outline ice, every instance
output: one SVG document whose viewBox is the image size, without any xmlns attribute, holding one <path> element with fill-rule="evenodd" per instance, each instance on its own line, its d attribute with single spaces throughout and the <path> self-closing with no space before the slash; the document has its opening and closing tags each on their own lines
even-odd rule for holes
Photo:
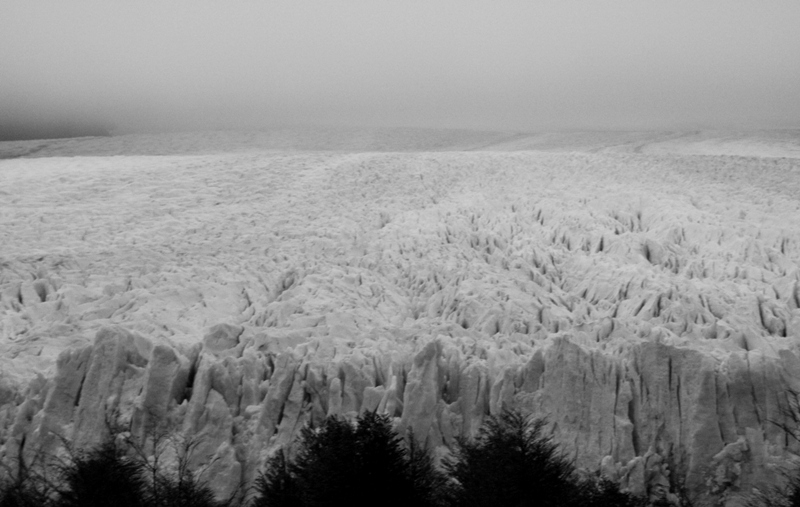
<svg viewBox="0 0 800 507">
<path fill-rule="evenodd" d="M 793 133 L 607 133 L 537 134 L 401 131 L 330 131 L 246 133 L 202 133 L 0 144 L 0 153 L 24 155 L 0 160 L 0 403 L 15 414 L 40 374 L 72 393 L 70 371 L 102 354 L 126 354 L 151 377 L 168 375 L 169 392 L 182 390 L 190 364 L 201 364 L 214 417 L 231 427 L 240 413 L 276 426 L 279 415 L 253 406 L 289 406 L 290 416 L 269 432 L 285 443 L 304 421 L 302 383 L 310 390 L 314 414 L 382 407 L 422 437 L 446 445 L 451 434 L 475 430 L 483 416 L 509 404 L 550 411 L 564 423 L 558 437 L 574 442 L 586 437 L 584 464 L 617 463 L 630 478 L 652 446 L 682 445 L 688 463 L 704 463 L 743 438 L 767 461 L 789 449 L 765 426 L 781 405 L 769 395 L 799 384 L 798 371 L 782 377 L 775 372 L 797 362 L 800 325 L 800 161 Z M 659 414 L 676 436 L 662 436 L 644 418 Z M 559 397 L 580 399 L 592 397 L 591 408 L 559 404 Z M 187 420 L 212 410 L 193 398 Z M 775 440 L 773 448 L 752 439 L 755 427 Z M 702 469 L 687 464 L 686 475 L 702 484 Z M 11 418 L 0 413 L 0 436 L 10 430 Z M 233 440 L 214 429 L 229 457 Z M 228 399 L 236 389 L 246 393 L 242 406 Z M 705 404 L 729 403 L 711 415 Z M 553 371 L 554 365 L 568 365 L 577 371 Z M 729 386 L 724 396 L 708 386 Z M 710 435 L 714 424 L 728 433 Z M 740 418 L 728 422 L 726 409 Z"/>
</svg>

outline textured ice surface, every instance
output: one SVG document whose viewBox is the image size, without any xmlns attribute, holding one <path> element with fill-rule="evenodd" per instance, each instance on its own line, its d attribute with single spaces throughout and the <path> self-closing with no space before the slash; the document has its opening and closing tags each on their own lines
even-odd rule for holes
<svg viewBox="0 0 800 507">
<path fill-rule="evenodd" d="M 797 355 L 800 341 L 800 142 L 794 133 L 588 133 L 536 135 L 413 131 L 332 131 L 245 133 L 171 134 L 1 144 L 0 174 L 0 442 L 8 454 L 13 436 L 58 423 L 86 436 L 92 427 L 86 382 L 93 363 L 127 370 L 115 393 L 96 394 L 97 401 L 128 396 L 133 428 L 142 424 L 142 407 L 157 407 L 183 421 L 185 431 L 214 434 L 207 454 L 226 466 L 219 477 L 250 477 L 270 448 L 286 443 L 305 419 L 380 407 L 434 445 L 450 445 L 454 435 L 472 433 L 485 415 L 516 404 L 553 418 L 555 434 L 584 466 L 603 469 L 634 489 L 653 492 L 669 475 L 687 477 L 692 489 L 719 496 L 744 489 L 766 472 L 758 471 L 794 445 L 768 421 L 788 406 L 784 390 L 800 386 Z M 42 420 L 20 423 L 24 411 Z"/>
</svg>

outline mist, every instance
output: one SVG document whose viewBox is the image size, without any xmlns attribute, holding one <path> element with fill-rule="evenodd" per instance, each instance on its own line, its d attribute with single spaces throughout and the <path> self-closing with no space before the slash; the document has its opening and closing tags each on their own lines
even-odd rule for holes
<svg viewBox="0 0 800 507">
<path fill-rule="evenodd" d="M 505 130 L 738 128 L 784 128 L 800 126 L 800 3 L 772 1 L 637 2 L 633 1 L 384 2 L 351 0 L 315 2 L 301 0 L 260 2 L 0 2 L 0 125 L 106 125 L 116 133 L 186 129 L 257 128 L 291 124 L 434 127 Z"/>
</svg>

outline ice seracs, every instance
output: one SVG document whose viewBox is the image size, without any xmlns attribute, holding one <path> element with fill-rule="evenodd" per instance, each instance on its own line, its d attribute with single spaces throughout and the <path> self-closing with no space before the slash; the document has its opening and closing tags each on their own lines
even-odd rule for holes
<svg viewBox="0 0 800 507">
<path fill-rule="evenodd" d="M 58 435 L 89 446 L 103 438 L 111 417 L 137 438 L 147 439 L 157 425 L 199 441 L 191 465 L 205 468 L 220 495 L 251 479 L 272 451 L 290 444 L 301 426 L 333 414 L 351 417 L 370 409 L 393 416 L 398 427 L 444 452 L 460 436 L 473 436 L 486 416 L 514 405 L 548 417 L 554 437 L 581 467 L 602 471 L 635 491 L 648 494 L 682 485 L 699 498 L 725 499 L 775 477 L 771 468 L 785 462 L 798 445 L 776 422 L 786 421 L 800 382 L 800 226 L 800 161 L 784 156 L 792 145 L 782 139 L 779 158 L 691 154 L 700 145 L 723 146 L 708 135 L 670 151 L 677 140 L 641 134 L 619 144 L 592 137 L 547 137 L 433 138 L 428 151 L 399 150 L 412 144 L 375 135 L 348 141 L 327 136 L 329 152 L 288 149 L 293 138 L 285 133 L 258 147 L 224 136 L 211 142 L 231 147 L 204 154 L 202 141 L 187 135 L 177 144 L 192 154 L 130 138 L 131 156 L 86 156 L 90 140 L 62 141 L 27 158 L 0 161 L 0 243 L 0 453 L 4 459 L 58 446 Z M 103 148 L 109 154 L 124 155 L 124 139 L 111 138 Z M 396 151 L 367 151 L 368 146 L 395 146 Z M 758 138 L 759 153 L 766 156 L 766 140 Z M 520 150 L 527 141 L 542 151 Z"/>
</svg>

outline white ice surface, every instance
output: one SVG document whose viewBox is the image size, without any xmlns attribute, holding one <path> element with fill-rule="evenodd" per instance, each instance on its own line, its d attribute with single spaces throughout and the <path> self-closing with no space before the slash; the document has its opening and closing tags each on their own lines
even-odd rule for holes
<svg viewBox="0 0 800 507">
<path fill-rule="evenodd" d="M 654 135 L 650 133 L 545 135 L 400 132 L 183 134 L 0 144 L 0 161 L 0 373 L 10 383 L 50 371 L 61 349 L 90 341 L 99 327 L 115 323 L 153 339 L 188 345 L 199 341 L 209 326 L 226 321 L 278 333 L 357 338 L 398 329 L 423 334 L 442 324 L 460 325 L 486 334 L 532 332 L 534 320 L 553 333 L 596 327 L 609 316 L 634 326 L 664 328 L 664 338 L 681 345 L 723 351 L 738 347 L 791 347 L 799 337 L 800 167 L 798 144 L 792 133 Z M 752 329 L 749 338 L 735 337 L 735 330 Z M 765 324 L 773 316 L 785 326 Z"/>
</svg>

